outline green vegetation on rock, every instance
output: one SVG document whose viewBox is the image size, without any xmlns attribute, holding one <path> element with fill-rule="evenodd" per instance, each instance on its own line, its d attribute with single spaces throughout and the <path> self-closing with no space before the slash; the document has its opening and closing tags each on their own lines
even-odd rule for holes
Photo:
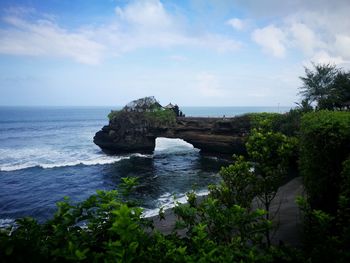
<svg viewBox="0 0 350 263">
<path fill-rule="evenodd" d="M 153 123 L 160 125 L 164 125 L 166 124 L 170 125 L 175 123 L 176 121 L 176 116 L 174 111 L 166 109 L 161 109 L 153 111 L 144 113 L 147 120 L 148 120 Z"/>
<path fill-rule="evenodd" d="M 118 118 L 119 115 L 120 117 L 121 111 L 112 110 L 108 115 L 108 116 L 109 121 L 113 121 L 111 120 Z"/>
</svg>

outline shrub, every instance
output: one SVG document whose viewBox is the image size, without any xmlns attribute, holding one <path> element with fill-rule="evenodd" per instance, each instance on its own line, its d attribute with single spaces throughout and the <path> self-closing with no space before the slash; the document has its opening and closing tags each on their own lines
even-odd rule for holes
<svg viewBox="0 0 350 263">
<path fill-rule="evenodd" d="M 309 203 L 304 198 L 299 198 L 298 201 L 304 216 L 304 250 L 305 258 L 308 258 L 308 262 L 350 262 L 350 159 L 349 159 L 343 163 L 343 168 L 341 176 L 340 190 L 336 207 L 336 213 L 332 215 L 330 213 L 317 209 L 312 209 Z"/>
<path fill-rule="evenodd" d="M 320 209 L 335 215 L 341 183 L 342 162 L 350 155 L 350 112 L 342 112 L 320 111 L 318 112 L 308 113 L 302 116 L 300 142 L 300 167 L 310 204 L 312 209 Z"/>
<path fill-rule="evenodd" d="M 252 129 L 253 128 L 262 128 L 272 130 L 275 126 L 275 122 L 279 120 L 280 119 L 282 114 L 276 113 L 270 113 L 264 112 L 262 113 L 249 113 L 248 115 L 250 119 Z"/>
<path fill-rule="evenodd" d="M 119 116 L 120 116 L 121 112 L 122 111 L 117 111 L 113 110 L 108 114 L 108 118 L 110 122 L 111 121 Z"/>
<path fill-rule="evenodd" d="M 149 112 L 144 112 L 145 116 L 149 121 L 158 125 L 169 124 L 174 124 L 176 121 L 176 116 L 174 111 L 166 109 L 160 109 L 158 110 L 151 111 Z"/>
</svg>

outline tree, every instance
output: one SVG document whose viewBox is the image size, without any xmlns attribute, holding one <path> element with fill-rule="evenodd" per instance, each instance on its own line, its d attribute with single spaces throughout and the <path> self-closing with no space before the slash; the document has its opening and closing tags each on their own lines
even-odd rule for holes
<svg viewBox="0 0 350 263">
<path fill-rule="evenodd" d="M 302 87 L 300 87 L 300 93 L 304 99 L 311 102 L 315 102 L 317 105 L 317 109 L 331 109 L 329 110 L 337 109 L 348 108 L 350 100 L 350 72 L 346 72 L 339 68 L 335 65 L 329 64 L 313 64 L 314 69 L 305 68 L 305 77 L 300 77 L 303 83 Z"/>
<path fill-rule="evenodd" d="M 287 136 L 278 132 L 273 132 L 265 128 L 261 128 L 257 129 L 253 129 L 246 145 L 249 157 L 253 164 L 254 173 L 256 177 L 256 182 L 255 180 L 257 197 L 264 207 L 266 211 L 266 219 L 271 221 L 270 208 L 271 204 L 275 197 L 283 179 L 286 178 L 289 161 L 297 144 L 295 138 Z M 266 239 L 269 246 L 270 244 L 270 232 L 268 228 L 266 231 Z"/>
<path fill-rule="evenodd" d="M 306 98 L 307 99 L 303 99 L 300 103 L 296 102 L 297 106 L 296 110 L 297 110 L 303 113 L 304 112 L 309 112 L 313 110 L 313 108 L 311 104 L 310 99 Z"/>
</svg>

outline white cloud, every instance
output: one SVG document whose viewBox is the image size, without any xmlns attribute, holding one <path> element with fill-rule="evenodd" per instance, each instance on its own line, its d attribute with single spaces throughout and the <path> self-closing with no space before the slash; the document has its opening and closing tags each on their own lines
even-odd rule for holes
<svg viewBox="0 0 350 263">
<path fill-rule="evenodd" d="M 327 51 L 323 50 L 316 52 L 310 59 L 310 61 L 317 63 L 326 64 L 330 63 L 333 64 L 340 64 L 344 63 L 343 59 L 339 56 L 335 57 L 330 55 Z M 307 60 L 304 64 L 310 66 L 311 62 L 310 64 Z"/>
<path fill-rule="evenodd" d="M 103 56 L 104 46 L 90 39 L 80 32 L 75 33 L 67 31 L 48 20 L 38 20 L 34 22 L 30 22 L 21 18 L 11 16 L 3 18 L 11 28 L 9 29 L 0 29 L 0 53 L 14 55 L 43 56 L 66 57 L 71 58 L 78 62 L 88 64 L 98 64 L 101 60 Z"/>
<path fill-rule="evenodd" d="M 127 21 L 127 22 L 143 29 L 149 29 L 153 30 L 166 29 L 166 30 L 173 26 L 174 22 L 172 17 L 167 13 L 164 7 L 160 1 L 156 0 L 147 0 L 143 1 L 136 1 L 129 4 L 124 9 L 120 7 L 116 7 L 116 14 L 123 20 Z"/>
<path fill-rule="evenodd" d="M 302 23 L 296 22 L 298 23 L 293 23 L 290 28 L 291 33 L 295 43 L 304 53 L 308 54 L 312 54 L 315 48 L 316 48 L 322 45 L 321 44 L 316 37 L 315 34 L 309 27 Z"/>
<path fill-rule="evenodd" d="M 285 33 L 279 28 L 273 25 L 270 25 L 263 28 L 254 30 L 252 34 L 252 39 L 263 48 L 264 51 L 271 54 L 276 57 L 281 58 L 285 56 L 286 49 L 285 45 L 286 37 Z"/>
<path fill-rule="evenodd" d="M 349 49 L 350 41 L 350 21 L 349 17 L 350 9 L 350 5 L 348 0 L 339 0 L 335 1 L 319 0 L 301 1 L 303 0 L 288 1 L 266 0 L 255 3 L 256 1 L 247 0 L 245 1 L 240 1 L 240 5 L 248 10 L 249 13 L 253 15 L 255 19 L 260 18 L 272 21 L 266 28 L 274 27 L 275 34 L 261 29 L 255 30 L 253 40 L 260 44 L 265 50 L 276 56 L 281 55 L 286 53 L 287 49 L 296 49 L 301 51 L 304 56 L 305 60 L 313 60 L 317 61 L 330 62 L 349 63 L 350 59 L 350 53 Z M 273 38 L 269 40 L 263 33 L 270 34 Z M 278 31 L 284 34 L 276 33 Z M 277 37 L 283 35 L 285 37 Z"/>
<path fill-rule="evenodd" d="M 350 60 L 350 33 L 347 35 L 336 35 L 335 39 L 336 39 L 334 46 L 335 52 L 337 54 L 346 60 Z"/>
<path fill-rule="evenodd" d="M 197 89 L 199 92 L 199 94 L 205 97 L 223 97 L 225 96 L 225 92 L 220 86 L 219 80 L 218 80 L 217 76 L 214 75 L 209 73 L 202 73 L 198 75 L 197 75 L 196 79 L 197 83 Z"/>
<path fill-rule="evenodd" d="M 95 26 L 85 25 L 79 28 L 67 29 L 59 25 L 51 15 L 41 14 L 31 9 L 17 9 L 8 11 L 8 15 L 2 20 L 7 24 L 6 28 L 0 29 L 0 53 L 12 55 L 42 56 L 51 57 L 63 57 L 72 59 L 77 62 L 88 64 L 99 64 L 104 58 L 118 55 L 138 49 L 154 47 L 159 48 L 180 47 L 195 48 L 202 48 L 220 52 L 228 52 L 235 51 L 240 48 L 241 44 L 230 37 L 224 35 L 205 32 L 194 34 L 189 24 L 183 23 L 181 19 L 170 14 L 159 0 L 147 0 L 143 1 L 133 1 L 122 7 L 115 7 L 116 18 L 111 22 L 103 25 Z"/>
<path fill-rule="evenodd" d="M 236 18 L 231 18 L 233 19 L 229 19 L 226 23 L 228 25 L 229 25 L 235 29 L 239 31 L 243 30 L 245 27 L 246 26 L 245 23 L 242 19 Z"/>
</svg>

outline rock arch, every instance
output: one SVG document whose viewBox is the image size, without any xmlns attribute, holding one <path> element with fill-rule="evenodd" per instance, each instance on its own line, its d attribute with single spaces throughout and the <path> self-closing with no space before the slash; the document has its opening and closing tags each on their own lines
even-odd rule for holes
<svg viewBox="0 0 350 263">
<path fill-rule="evenodd" d="M 94 143 L 100 147 L 105 152 L 110 154 L 127 153 L 154 153 L 156 137 L 177 138 L 182 139 L 199 149 L 202 153 L 223 154 L 241 154 L 245 153 L 245 149 L 244 144 L 248 133 L 250 129 L 250 121 L 248 116 L 241 116 L 230 118 L 214 118 L 192 117 L 177 117 L 175 121 L 158 123 L 150 121 L 146 118 L 145 113 L 133 112 L 124 112 L 111 120 L 109 124 L 96 133 L 94 137 Z"/>
</svg>

